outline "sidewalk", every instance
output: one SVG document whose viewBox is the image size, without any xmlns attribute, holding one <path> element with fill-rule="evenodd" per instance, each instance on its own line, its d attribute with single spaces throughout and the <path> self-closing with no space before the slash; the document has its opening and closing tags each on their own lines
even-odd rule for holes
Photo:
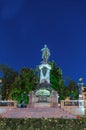
<svg viewBox="0 0 86 130">
<path fill-rule="evenodd" d="M 13 109 L 9 109 L 4 112 L 1 114 L 0 115 L 1 116 L 4 118 L 67 118 L 71 119 L 72 118 L 76 118 L 76 116 L 63 110 L 59 108 L 11 108 Z"/>
</svg>

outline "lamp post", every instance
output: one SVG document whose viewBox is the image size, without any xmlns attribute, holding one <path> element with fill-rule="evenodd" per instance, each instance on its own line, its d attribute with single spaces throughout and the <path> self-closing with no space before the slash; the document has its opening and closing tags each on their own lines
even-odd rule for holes
<svg viewBox="0 0 86 130">
<path fill-rule="evenodd" d="M 79 98 L 80 99 L 82 99 L 82 88 L 84 83 L 83 82 L 83 78 L 79 78 L 78 85 Z"/>
<path fill-rule="evenodd" d="M 77 111 L 79 115 L 85 115 L 85 114 L 84 101 L 82 95 L 82 88 L 84 83 L 83 82 L 83 78 L 79 78 L 77 85 L 78 85 L 79 98 L 78 101 L 78 106 L 76 111 Z"/>
<path fill-rule="evenodd" d="M 83 114 L 84 112 L 84 101 L 82 95 L 82 88 L 84 83 L 83 82 L 83 78 L 79 78 L 78 85 L 79 98 L 78 102 L 79 104 L 79 108 L 82 108 Z"/>
</svg>

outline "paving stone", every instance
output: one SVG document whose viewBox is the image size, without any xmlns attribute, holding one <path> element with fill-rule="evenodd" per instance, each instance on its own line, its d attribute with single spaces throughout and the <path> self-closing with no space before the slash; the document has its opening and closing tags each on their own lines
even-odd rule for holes
<svg viewBox="0 0 86 130">
<path fill-rule="evenodd" d="M 1 114 L 0 112 L 0 114 L 2 117 L 7 118 L 41 118 L 43 117 L 46 118 L 44 117 L 49 118 L 62 118 L 60 117 L 65 118 L 76 118 L 76 116 L 72 114 L 62 110 L 61 108 L 13 108 L 11 109 L 6 109 L 6 111 Z"/>
</svg>

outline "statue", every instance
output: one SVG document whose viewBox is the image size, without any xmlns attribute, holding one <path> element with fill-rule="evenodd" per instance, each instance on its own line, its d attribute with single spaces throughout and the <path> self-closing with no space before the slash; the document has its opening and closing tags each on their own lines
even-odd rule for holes
<svg viewBox="0 0 86 130">
<path fill-rule="evenodd" d="M 44 63 L 48 63 L 47 62 L 50 56 L 50 52 L 46 44 L 45 43 L 44 48 L 41 49 L 42 53 L 42 58 Z"/>
</svg>

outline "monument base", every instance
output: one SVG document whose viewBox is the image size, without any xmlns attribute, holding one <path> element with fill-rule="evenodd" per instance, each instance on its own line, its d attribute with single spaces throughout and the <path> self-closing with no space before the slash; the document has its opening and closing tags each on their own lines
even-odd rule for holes
<svg viewBox="0 0 86 130">
<path fill-rule="evenodd" d="M 35 91 L 31 91 L 29 95 L 29 102 L 28 107 L 32 108 L 31 107 L 37 108 L 38 107 L 43 107 L 41 108 L 46 107 L 57 107 L 58 105 L 58 95 L 56 91 L 51 91 L 51 92 L 50 96 L 46 96 L 40 95 L 41 96 L 36 96 L 36 92 Z"/>
</svg>

